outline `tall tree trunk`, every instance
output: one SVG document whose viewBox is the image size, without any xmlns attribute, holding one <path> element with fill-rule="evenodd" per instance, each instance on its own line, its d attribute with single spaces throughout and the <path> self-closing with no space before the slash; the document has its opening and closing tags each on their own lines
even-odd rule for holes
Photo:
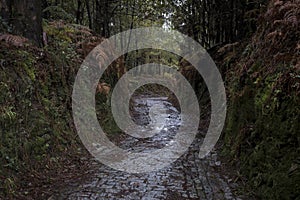
<svg viewBox="0 0 300 200">
<path fill-rule="evenodd" d="M 82 8 L 81 10 L 82 4 L 81 0 L 78 0 L 77 3 L 76 19 L 76 22 L 78 25 L 81 21 L 81 16 L 82 16 L 81 12 Z"/>
<path fill-rule="evenodd" d="M 92 17 L 90 7 L 89 0 L 85 0 L 86 4 L 87 14 L 88 15 L 89 27 L 90 29 L 94 28 L 92 26 Z"/>
<path fill-rule="evenodd" d="M 51 3 L 49 4 L 50 3 L 46 0 L 43 0 L 42 3 L 42 11 L 51 5 Z M 48 11 L 44 12 L 42 12 L 42 18 L 47 19 L 51 18 L 50 17 L 50 12 Z"/>
<path fill-rule="evenodd" d="M 42 46 L 42 13 L 41 0 L 1 0 L 1 17 L 7 21 L 7 22 L 13 26 L 12 30 L 13 34 L 21 35 L 29 39 L 39 46 Z"/>
<path fill-rule="evenodd" d="M 97 33 L 101 33 L 101 23 L 100 25 L 101 21 L 101 2 L 98 1 L 100 0 L 95 0 L 95 12 L 94 21 L 93 25 L 94 23 L 94 28 Z"/>
<path fill-rule="evenodd" d="M 11 0 L 1 0 L 1 16 L 4 22 L 5 21 L 7 23 L 8 23 L 11 17 L 12 6 L 11 3 L 12 3 Z"/>
</svg>

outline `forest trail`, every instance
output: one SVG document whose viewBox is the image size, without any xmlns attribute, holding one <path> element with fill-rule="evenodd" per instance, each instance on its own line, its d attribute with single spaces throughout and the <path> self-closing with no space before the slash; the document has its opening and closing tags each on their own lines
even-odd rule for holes
<svg viewBox="0 0 300 200">
<path fill-rule="evenodd" d="M 167 199 L 173 200 L 192 199 L 238 199 L 233 192 L 231 181 L 228 177 L 218 172 L 222 164 L 217 159 L 217 155 L 214 151 L 207 159 L 202 160 L 198 158 L 199 150 L 202 139 L 196 138 L 189 150 L 175 162 L 161 170 L 143 174 L 130 174 L 125 172 L 117 171 L 99 163 L 94 160 L 95 170 L 91 171 L 92 176 L 84 180 L 77 180 L 61 188 L 49 199 L 131 199 L 156 200 Z M 120 147 L 124 149 L 129 149 L 135 152 L 150 151 L 162 147 L 172 141 L 173 136 L 176 134 L 176 130 L 180 123 L 180 112 L 168 102 L 167 97 L 157 97 L 141 95 L 134 99 L 134 119 L 136 123 L 141 125 L 149 123 L 149 107 L 154 106 L 159 107 L 164 105 L 167 109 L 167 113 L 157 113 L 157 120 L 164 120 L 165 124 L 163 129 L 153 137 L 145 139 L 139 139 L 128 136 L 120 142 Z"/>
<path fill-rule="evenodd" d="M 108 0 L 75 1 L 65 0 L 25 0 L 21 1 L 1 0 L 0 6 L 0 199 L 26 200 L 39 199 L 53 200 L 60 199 L 197 199 L 300 199 L 300 32 L 300 0 L 221 1 L 127 0 L 112 1 Z M 179 112 L 164 97 L 150 96 L 134 96 L 135 113 L 130 113 L 138 124 L 147 124 L 152 114 L 158 121 L 159 132 L 150 139 L 135 139 L 121 132 L 115 122 L 117 118 L 108 102 L 112 99 L 111 89 L 117 84 L 126 90 L 130 88 L 119 82 L 130 71 L 145 64 L 158 64 L 172 68 L 186 79 L 194 90 L 184 95 L 183 100 L 195 93 L 201 108 L 200 130 L 189 150 L 175 162 L 159 171 L 136 175 L 114 170 L 93 159 L 83 144 L 79 133 L 90 133 L 85 130 L 80 132 L 74 118 L 74 90 L 80 66 L 82 71 L 89 72 L 87 58 L 92 58 L 91 64 L 99 65 L 97 73 L 85 73 L 94 77 L 94 81 L 83 81 L 91 89 L 83 88 L 83 98 L 91 94 L 92 82 L 96 83 L 96 76 L 100 83 L 95 98 L 88 98 L 80 104 L 80 120 L 91 116 L 95 119 L 94 110 L 109 139 L 119 147 L 140 153 L 170 147 L 186 142 L 184 138 L 177 141 L 175 135 L 180 122 Z M 201 160 L 197 157 L 209 122 L 209 110 L 213 110 L 214 98 L 208 98 L 222 87 L 208 87 L 216 81 L 214 73 L 203 76 L 204 68 L 197 70 L 193 65 L 204 60 L 205 64 L 214 64 L 197 53 L 207 53 L 189 42 L 193 39 L 203 46 L 214 62 L 222 77 L 225 88 L 226 98 L 226 117 L 219 143 L 207 158 Z M 152 157 L 137 157 L 145 161 L 136 163 L 133 157 L 110 153 L 111 149 L 97 145 L 98 140 L 91 140 L 96 150 L 114 161 L 134 161 L 120 163 L 129 168 L 145 169 L 155 165 L 158 157 L 165 164 L 165 158 L 175 158 L 165 151 Z M 166 70 L 149 70 L 145 68 L 134 75 L 165 75 L 162 80 L 170 78 L 167 85 L 184 92 L 176 76 L 174 84 Z M 154 34 L 150 31 L 134 34 L 137 27 L 148 30 L 161 28 L 162 32 Z M 113 37 L 113 42 L 89 54 L 97 45 Z M 151 112 L 150 105 L 155 103 L 157 108 L 167 107 L 168 112 Z M 118 94 L 120 104 L 125 102 L 129 90 Z M 97 129 L 85 122 L 84 127 L 96 133 Z M 191 120 L 182 120 L 182 124 L 189 129 Z M 123 128 L 137 127 L 125 121 Z M 87 105 L 97 100 L 96 109 Z M 158 86 L 151 87 L 153 92 L 159 91 Z M 194 104 L 188 104 L 189 108 L 196 110 Z M 143 133 L 138 129 L 131 135 Z M 171 32 L 184 34 L 178 37 Z M 117 117 L 123 114 L 117 109 Z M 196 116 L 189 114 L 182 117 Z"/>
</svg>

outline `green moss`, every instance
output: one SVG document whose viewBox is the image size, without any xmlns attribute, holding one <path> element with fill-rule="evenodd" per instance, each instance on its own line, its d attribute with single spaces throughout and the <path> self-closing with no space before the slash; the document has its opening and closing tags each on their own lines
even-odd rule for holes
<svg viewBox="0 0 300 200">
<path fill-rule="evenodd" d="M 54 156 L 58 156 L 66 152 L 70 145 L 79 143 L 76 137 L 74 127 L 70 126 L 72 119 L 70 107 L 72 86 L 73 82 L 71 76 L 75 76 L 71 72 L 76 71 L 80 64 L 72 60 L 76 52 L 72 45 L 68 44 L 54 45 L 44 49 L 40 49 L 30 46 L 22 48 L 13 47 L 9 50 L 4 46 L 0 46 L 0 57 L 1 61 L 0 80 L 0 124 L 1 128 L 0 135 L 0 177 L 5 177 L 0 179 L 0 197 L 4 191 L 5 195 L 12 194 L 16 191 L 14 176 L 18 177 L 22 174 L 31 170 L 39 170 L 48 163 L 48 159 Z M 57 33 L 62 40 L 70 41 L 65 31 Z M 72 32 L 72 30 L 67 30 L 67 32 Z M 63 56 L 61 51 L 65 51 Z"/>
<path fill-rule="evenodd" d="M 65 46 L 67 44 L 71 43 L 72 41 L 71 37 L 69 36 L 70 34 L 75 32 L 76 31 L 72 28 L 68 26 L 62 26 L 61 28 L 57 28 L 52 26 L 45 25 L 47 26 L 44 26 L 44 31 L 47 32 L 48 36 L 53 38 L 63 44 L 60 45 Z"/>
<path fill-rule="evenodd" d="M 32 81 L 34 82 L 36 79 L 35 72 L 34 68 L 30 68 L 29 66 L 25 65 L 24 68 L 31 80 Z"/>
<path fill-rule="evenodd" d="M 300 110 L 299 99 L 296 92 L 291 92 L 285 91 L 282 84 L 278 84 L 278 80 L 283 75 L 280 73 L 275 73 L 265 76 L 264 80 L 261 75 L 257 77 L 257 81 L 252 85 L 247 85 L 240 91 L 233 89 L 238 93 L 231 93 L 231 96 L 225 132 L 225 143 L 230 156 L 234 157 L 239 159 L 241 164 L 241 173 L 248 178 L 249 186 L 255 190 L 258 196 L 263 199 L 293 199 L 300 195 L 300 186 L 299 182 L 300 176 L 300 156 L 299 116 Z"/>
</svg>

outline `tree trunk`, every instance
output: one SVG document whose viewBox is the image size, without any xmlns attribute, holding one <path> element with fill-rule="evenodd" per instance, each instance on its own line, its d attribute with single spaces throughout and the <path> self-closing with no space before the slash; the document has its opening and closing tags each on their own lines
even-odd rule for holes
<svg viewBox="0 0 300 200">
<path fill-rule="evenodd" d="M 11 17 L 11 8 L 12 10 L 11 3 L 12 3 L 11 0 L 1 0 L 1 16 L 4 22 L 8 23 Z"/>
<path fill-rule="evenodd" d="M 42 46 L 42 13 L 41 0 L 1 0 L 1 15 L 3 19 L 7 20 L 8 23 L 12 25 L 12 30 L 13 34 L 21 35 L 29 39 L 39 46 Z"/>
<path fill-rule="evenodd" d="M 79 24 L 80 24 L 81 20 L 82 22 L 81 16 L 82 16 L 81 12 L 82 8 L 81 10 L 82 4 L 81 0 L 78 0 L 77 3 L 76 19 L 76 23 Z"/>
<path fill-rule="evenodd" d="M 93 28 L 92 25 L 92 18 L 89 2 L 89 0 L 85 0 L 86 4 L 87 14 L 88 14 L 89 28 L 92 29 Z"/>
</svg>

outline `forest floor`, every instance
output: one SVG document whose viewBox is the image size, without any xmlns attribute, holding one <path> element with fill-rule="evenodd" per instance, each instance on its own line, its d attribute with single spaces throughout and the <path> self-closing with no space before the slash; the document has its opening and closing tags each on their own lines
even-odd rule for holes
<svg viewBox="0 0 300 200">
<path fill-rule="evenodd" d="M 203 137 L 197 137 L 187 152 L 175 162 L 160 170 L 142 174 L 132 174 L 115 170 L 102 164 L 90 158 L 90 169 L 87 171 L 78 172 L 84 174 L 72 180 L 66 179 L 54 186 L 56 187 L 49 199 L 148 199 L 168 199 L 173 200 L 180 199 L 249 199 L 249 197 L 239 196 L 237 191 L 239 184 L 229 171 L 219 159 L 216 151 L 213 151 L 206 159 L 200 159 L 198 156 L 200 146 L 203 140 Z M 174 106 L 168 101 L 167 97 L 158 97 L 146 95 L 139 95 L 134 98 L 134 120 L 139 124 L 147 124 L 149 121 L 149 107 L 154 106 L 166 106 L 168 114 L 164 115 L 162 112 L 156 120 L 165 120 L 161 118 L 166 118 L 164 129 L 153 137 L 146 139 L 139 139 L 128 136 L 120 135 L 120 137 L 114 138 L 114 142 L 123 149 L 128 149 L 134 152 L 143 152 L 161 148 L 171 142 L 180 123 L 180 114 Z"/>
</svg>

